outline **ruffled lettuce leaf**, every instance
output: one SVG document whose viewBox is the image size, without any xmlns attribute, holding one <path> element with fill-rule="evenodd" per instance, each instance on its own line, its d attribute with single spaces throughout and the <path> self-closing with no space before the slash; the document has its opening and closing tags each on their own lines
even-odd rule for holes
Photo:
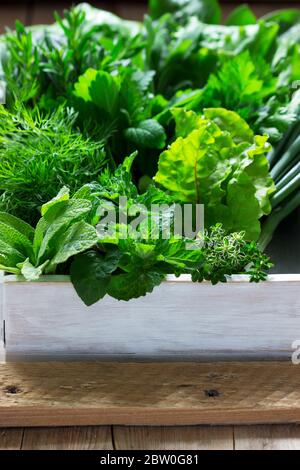
<svg viewBox="0 0 300 470">
<path fill-rule="evenodd" d="M 169 148 L 160 155 L 158 171 L 154 179 L 178 201 L 185 203 L 200 203 L 205 205 L 205 225 L 209 227 L 220 222 L 228 232 L 239 231 L 244 231 L 248 240 L 256 240 L 260 233 L 260 224 L 259 220 L 262 216 L 270 213 L 271 209 L 269 198 L 275 189 L 273 181 L 269 174 L 269 166 L 266 155 L 270 148 L 266 136 L 254 136 L 246 122 L 235 113 L 224 109 L 206 109 L 203 116 L 197 116 L 194 112 L 177 109 L 174 113 L 176 124 L 176 134 L 180 136 L 175 140 Z"/>
</svg>

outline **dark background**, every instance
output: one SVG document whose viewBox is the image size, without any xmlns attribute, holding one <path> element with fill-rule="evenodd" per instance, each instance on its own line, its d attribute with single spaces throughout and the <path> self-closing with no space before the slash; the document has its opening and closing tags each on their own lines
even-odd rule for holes
<svg viewBox="0 0 300 470">
<path fill-rule="evenodd" d="M 5 26 L 13 27 L 15 20 L 18 19 L 27 25 L 42 23 L 51 23 L 53 20 L 53 11 L 55 10 L 61 13 L 65 8 L 70 7 L 72 4 L 81 3 L 76 1 L 68 1 L 64 0 L 60 1 L 37 1 L 29 0 L 27 1 L 7 0 L 0 3 L 0 33 L 4 31 Z M 109 10 L 125 18 L 132 19 L 141 19 L 147 8 L 147 0 L 112 0 L 108 1 L 90 1 L 91 4 L 97 7 Z M 224 19 L 232 9 L 243 3 L 247 3 L 251 5 L 258 17 L 277 8 L 299 7 L 299 0 L 291 0 L 286 2 L 282 0 L 262 0 L 264 1 L 252 0 L 246 2 L 231 0 L 221 0 Z"/>
</svg>

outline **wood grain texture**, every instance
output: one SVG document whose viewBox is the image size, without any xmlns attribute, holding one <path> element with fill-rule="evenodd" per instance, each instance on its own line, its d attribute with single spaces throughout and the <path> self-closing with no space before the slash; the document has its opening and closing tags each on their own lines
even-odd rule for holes
<svg viewBox="0 0 300 470">
<path fill-rule="evenodd" d="M 72 1 L 64 0 L 59 2 L 55 1 L 47 3 L 35 2 L 32 1 L 28 3 L 7 5 L 0 5 L 0 34 L 3 32 L 6 26 L 13 27 L 17 18 L 27 24 L 49 24 L 53 22 L 53 12 L 56 11 L 62 15 L 63 10 L 72 6 Z M 113 12 L 126 19 L 141 20 L 147 11 L 147 2 L 125 1 L 92 1 L 94 7 L 105 9 Z M 257 16 L 259 17 L 275 9 L 291 7 L 295 6 L 295 2 L 291 2 L 285 3 L 280 0 L 270 2 L 254 2 L 251 6 Z M 225 19 L 232 10 L 237 6 L 237 2 L 222 2 L 222 7 L 223 19 Z"/>
<path fill-rule="evenodd" d="M 74 2 L 66 0 L 58 1 L 57 0 L 48 3 L 36 2 L 32 7 L 32 24 L 50 24 L 54 22 L 54 13 L 55 11 L 62 15 L 63 15 L 65 9 L 71 8 Z M 95 7 L 116 13 L 116 3 L 108 1 L 94 1 L 87 3 L 91 3 Z M 83 3 L 81 2 L 75 2 L 78 3 Z"/>
<path fill-rule="evenodd" d="M 234 429 L 234 434 L 235 450 L 300 450 L 300 425 L 265 425 L 263 426 L 236 426 Z"/>
<path fill-rule="evenodd" d="M 104 2 L 98 1 L 96 2 L 92 2 L 95 7 L 111 11 L 116 14 L 125 19 L 138 20 L 142 20 L 145 13 L 147 13 L 147 6 L 146 2 L 119 1 L 113 2 Z M 71 6 L 73 2 L 67 1 L 60 2 L 52 2 L 48 4 L 44 4 L 37 3 L 33 6 L 31 14 L 31 20 L 32 24 L 49 24 L 53 22 L 53 12 L 58 11 L 61 15 L 64 9 Z M 293 3 L 287 4 L 281 1 L 274 3 L 267 2 L 253 3 L 251 7 L 258 18 L 276 9 L 286 7 L 294 7 Z M 222 5 L 222 14 L 223 20 L 226 20 L 227 16 L 231 13 L 233 9 L 237 7 L 237 2 L 227 2 Z"/>
<path fill-rule="evenodd" d="M 256 284 L 245 282 L 244 276 L 234 276 L 233 281 L 215 286 L 208 283 L 193 283 L 183 276 L 177 280 L 173 277 L 156 288 L 151 295 L 126 302 L 120 302 L 108 296 L 91 307 L 86 307 L 77 295 L 67 277 L 46 277 L 37 282 L 22 282 L 8 276 L 4 286 L 4 312 L 7 361 L 40 360 L 78 360 L 85 361 L 97 359 L 128 360 L 213 360 L 290 359 L 292 352 L 292 343 L 300 338 L 300 275 L 290 276 L 275 275 L 267 282 Z"/>
<path fill-rule="evenodd" d="M 103 426 L 101 427 L 69 427 L 41 428 L 25 429 L 22 445 L 22 450 L 113 450 L 112 437 L 112 431 L 110 426 Z"/>
<path fill-rule="evenodd" d="M 300 423 L 300 375 L 297 367 L 287 363 L 272 363 L 218 363 L 212 364 L 190 363 L 172 363 L 152 364 L 132 363 L 128 364 L 108 363 L 66 363 L 0 364 L 1 387 L 0 392 L 0 426 L 8 427 L 25 426 L 58 426 L 123 424 L 128 425 L 175 425 L 220 424 Z"/>
<path fill-rule="evenodd" d="M 225 427 L 220 426 L 218 427 L 199 426 L 187 427 L 137 427 L 115 426 L 113 428 L 115 446 L 116 450 L 233 450 L 233 428 L 229 426 Z"/>
<path fill-rule="evenodd" d="M 2 428 L 4 429 L 0 429 L 0 450 L 20 450 L 22 445 L 23 435 L 24 431 L 23 428 L 12 428 L 8 429 Z"/>
<path fill-rule="evenodd" d="M 0 6 L 0 34 L 4 33 L 6 28 L 14 28 L 17 19 L 21 21 L 25 24 L 28 24 L 27 17 L 28 19 L 28 11 L 26 3 L 22 4 L 3 5 L 3 2 Z"/>
<path fill-rule="evenodd" d="M 216 427 L 208 426 L 163 427 L 127 426 L 104 426 L 99 427 L 37 428 L 16 428 L 0 429 L 0 450 L 111 450 L 115 444 L 115 450 L 230 450 L 234 448 L 238 450 L 300 450 L 300 425 L 257 425 L 255 426 L 220 426 Z"/>
<path fill-rule="evenodd" d="M 132 3 L 132 4 L 129 3 L 125 4 L 125 2 L 121 2 L 116 4 L 115 9 L 115 13 L 122 18 L 131 20 L 135 20 L 142 21 L 144 16 L 147 11 L 147 7 L 144 5 L 140 5 Z"/>
<path fill-rule="evenodd" d="M 63 0 L 61 1 L 53 1 L 44 3 L 40 2 L 35 2 L 31 5 L 30 14 L 31 20 L 31 24 L 35 25 L 38 24 L 51 24 L 55 21 L 54 18 L 54 13 L 55 11 L 61 15 L 62 15 L 64 10 L 70 7 L 70 2 Z"/>
</svg>

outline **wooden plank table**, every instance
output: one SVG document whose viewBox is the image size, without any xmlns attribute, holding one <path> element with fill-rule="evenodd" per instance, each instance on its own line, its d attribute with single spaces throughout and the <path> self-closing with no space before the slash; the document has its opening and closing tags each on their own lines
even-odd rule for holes
<svg viewBox="0 0 300 470">
<path fill-rule="evenodd" d="M 300 369 L 289 363 L 266 362 L 262 363 L 132 363 L 128 364 L 114 363 L 65 363 L 0 364 L 0 449 L 65 449 L 132 450 L 245 449 L 300 449 L 300 391 Z M 250 427 L 244 424 L 257 424 Z"/>
<path fill-rule="evenodd" d="M 62 15 L 64 8 L 68 8 L 74 3 L 70 0 L 61 0 L 63 1 L 53 0 L 55 1 L 45 3 L 32 1 L 28 2 L 19 2 L 13 1 L 9 4 L 0 4 L 0 35 L 4 30 L 5 26 L 13 27 L 16 19 L 20 20 L 27 25 L 34 24 L 47 24 L 53 22 L 53 12 L 56 11 Z M 142 0 L 125 1 L 117 0 L 103 1 L 97 0 L 92 2 L 94 6 L 108 10 L 125 18 L 130 19 L 141 20 L 147 9 L 147 2 Z M 263 15 L 275 9 L 293 7 L 297 7 L 299 2 L 291 0 L 287 2 L 280 0 L 272 0 L 256 1 L 251 0 L 246 3 L 250 3 L 253 10 L 258 17 Z M 232 10 L 239 4 L 244 2 L 224 0 L 222 6 L 223 18 L 225 19 Z"/>
<path fill-rule="evenodd" d="M 210 425 L 300 423 L 300 369 L 290 362 L 200 363 L 111 363 L 105 362 L 83 363 L 46 363 L 0 363 L 0 426 L 69 426 L 92 425 Z"/>
<path fill-rule="evenodd" d="M 0 450 L 300 450 L 300 425 L 261 425 L 259 426 L 230 426 L 212 427 L 208 426 L 178 427 L 142 427 L 112 426 L 36 428 L 0 428 Z"/>
</svg>

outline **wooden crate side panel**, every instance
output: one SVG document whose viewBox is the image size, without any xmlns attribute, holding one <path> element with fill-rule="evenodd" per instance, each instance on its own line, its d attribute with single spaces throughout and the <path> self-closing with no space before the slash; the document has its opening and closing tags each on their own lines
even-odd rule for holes
<svg viewBox="0 0 300 470">
<path fill-rule="evenodd" d="M 215 286 L 182 282 L 167 282 L 160 286 L 149 296 L 127 302 L 119 302 L 107 296 L 93 307 L 86 308 L 76 295 L 71 283 L 5 283 L 6 350 L 8 358 L 59 358 L 82 359 L 95 357 L 129 359 L 167 359 L 204 359 L 291 358 L 293 340 L 300 339 L 300 309 L 299 282 L 273 282 L 259 284 L 235 283 Z"/>
</svg>

